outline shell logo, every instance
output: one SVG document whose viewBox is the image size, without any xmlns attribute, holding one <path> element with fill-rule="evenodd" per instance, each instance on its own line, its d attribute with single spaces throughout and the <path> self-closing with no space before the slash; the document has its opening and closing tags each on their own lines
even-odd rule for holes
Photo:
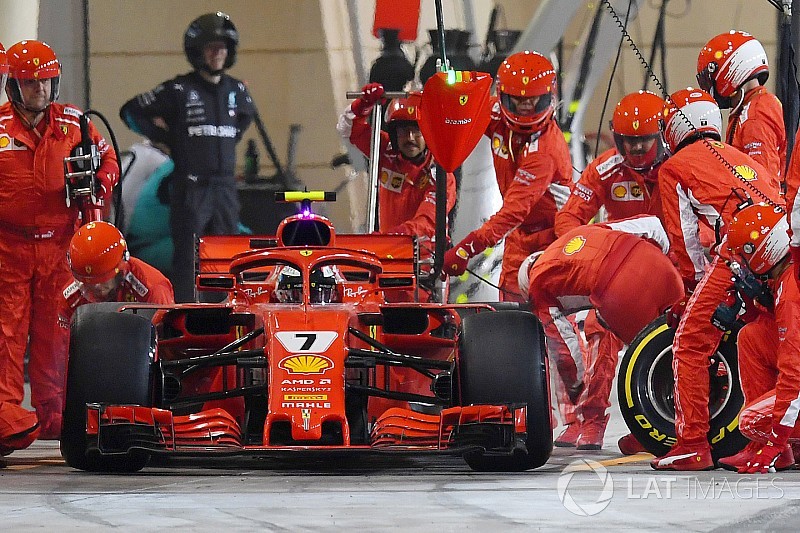
<svg viewBox="0 0 800 533">
<path fill-rule="evenodd" d="M 757 172 L 753 168 L 746 165 L 738 165 L 734 167 L 736 171 L 744 180 L 749 182 L 757 179 Z"/>
<path fill-rule="evenodd" d="M 382 170 L 380 174 L 380 179 L 381 183 L 386 184 L 388 181 L 388 177 L 389 175 L 387 171 L 386 170 Z"/>
<path fill-rule="evenodd" d="M 612 189 L 612 193 L 614 197 L 619 198 L 623 198 L 625 197 L 627 193 L 627 189 L 623 186 L 622 185 L 618 185 Z"/>
<path fill-rule="evenodd" d="M 5 136 L 0 136 L 0 148 L 4 148 L 6 147 L 10 144 L 10 140 L 9 137 L 4 135 Z"/>
<path fill-rule="evenodd" d="M 573 237 L 564 247 L 562 252 L 566 255 L 573 255 L 581 250 L 584 246 L 586 242 L 585 238 L 581 236 Z"/>
<path fill-rule="evenodd" d="M 286 371 L 290 374 L 322 374 L 334 367 L 333 361 L 325 356 L 317 355 L 294 355 L 285 358 L 279 362 L 278 367 Z"/>
</svg>

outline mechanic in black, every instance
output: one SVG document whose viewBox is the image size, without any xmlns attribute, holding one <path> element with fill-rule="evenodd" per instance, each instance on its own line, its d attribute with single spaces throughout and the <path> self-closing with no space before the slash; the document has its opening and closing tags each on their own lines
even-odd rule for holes
<svg viewBox="0 0 800 533">
<path fill-rule="evenodd" d="M 238 233 L 240 207 L 235 179 L 235 147 L 252 120 L 255 110 L 250 96 L 243 82 L 224 73 L 235 63 L 239 35 L 228 14 L 217 12 L 200 16 L 190 24 L 184 35 L 184 51 L 194 71 L 174 78 L 161 84 L 151 91 L 138 95 L 123 105 L 119 116 L 134 132 L 144 135 L 173 158 L 175 166 L 170 185 L 170 225 L 174 247 L 172 280 L 176 302 L 194 302 L 194 236 L 233 234 Z"/>
</svg>

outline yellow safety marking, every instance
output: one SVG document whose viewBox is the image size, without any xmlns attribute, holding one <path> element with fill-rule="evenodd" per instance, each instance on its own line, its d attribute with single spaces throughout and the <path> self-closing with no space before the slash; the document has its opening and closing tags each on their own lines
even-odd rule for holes
<svg viewBox="0 0 800 533">
<path fill-rule="evenodd" d="M 49 465 L 64 465 L 65 463 L 64 458 L 46 458 L 42 459 L 33 459 L 27 460 L 23 459 L 19 460 L 21 462 L 8 462 L 4 464 L 0 460 L 0 472 L 7 471 L 21 471 Z M 14 461 L 14 459 L 9 459 L 9 461 Z"/>
<path fill-rule="evenodd" d="M 650 461 L 654 456 L 648 453 L 643 452 L 633 455 L 597 461 L 592 462 L 598 463 L 606 467 L 613 466 L 618 466 L 626 464 L 643 462 L 646 461 Z M 591 467 L 587 465 L 582 465 L 580 466 L 576 465 L 575 468 L 570 468 L 571 471 L 592 471 Z"/>
</svg>

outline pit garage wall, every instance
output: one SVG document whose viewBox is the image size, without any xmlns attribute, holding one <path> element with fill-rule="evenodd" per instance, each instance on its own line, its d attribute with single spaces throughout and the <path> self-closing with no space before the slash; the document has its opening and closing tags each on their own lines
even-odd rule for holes
<svg viewBox="0 0 800 533">
<path fill-rule="evenodd" d="M 352 51 L 351 25 L 344 0 L 88 0 L 90 31 L 90 64 L 91 106 L 108 116 L 123 150 L 138 139 L 117 119 L 118 108 L 129 98 L 174 75 L 190 70 L 182 52 L 182 37 L 188 23 L 199 14 L 220 9 L 230 14 L 241 35 L 239 59 L 230 74 L 247 81 L 282 163 L 285 164 L 290 123 L 302 124 L 297 153 L 297 175 L 310 188 L 334 189 L 346 176 L 346 171 L 330 169 L 330 158 L 343 150 L 335 128 L 336 118 L 346 103 L 343 91 L 359 87 Z M 666 23 L 668 78 L 670 91 L 695 83 L 694 68 L 698 50 L 710 36 L 734 28 L 751 32 L 764 43 L 771 63 L 776 64 L 776 12 L 766 0 L 696 0 L 670 3 Z M 82 65 L 82 0 L 1 0 L 0 40 L 8 47 L 19 39 L 35 37 L 38 4 L 38 37 L 51 43 L 65 63 L 63 100 L 85 105 Z M 474 24 L 473 42 L 483 43 L 493 0 L 444 0 L 445 26 L 464 29 Z M 604 131 L 615 102 L 624 94 L 642 87 L 643 69 L 625 44 L 603 121 Z M 380 52 L 380 42 L 371 35 L 374 0 L 351 0 L 357 7 L 365 72 Z M 640 0 L 640 14 L 628 30 L 647 58 L 651 48 L 645 45 L 654 35 L 659 2 Z M 542 0 L 497 0 L 506 13 L 500 27 L 524 30 Z M 597 2 L 586 2 L 565 31 L 565 57 L 566 61 L 583 26 L 589 24 Z M 585 121 L 587 130 L 597 130 L 608 78 L 607 73 L 597 88 Z M 435 28 L 434 0 L 422 0 L 418 47 L 428 44 L 427 28 Z M 349 229 L 351 206 L 347 195 L 340 195 L 340 201 L 325 208 L 342 230 Z M 266 153 L 261 148 L 261 175 L 274 174 Z M 257 136 L 252 126 L 238 149 L 240 169 L 247 140 Z M 360 201 L 351 207 L 356 212 L 365 209 Z M 660 77 L 661 67 L 657 61 L 654 69 Z"/>
</svg>

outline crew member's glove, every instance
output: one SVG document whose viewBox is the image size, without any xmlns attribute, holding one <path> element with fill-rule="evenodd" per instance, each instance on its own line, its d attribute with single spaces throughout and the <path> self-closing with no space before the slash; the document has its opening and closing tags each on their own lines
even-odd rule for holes
<svg viewBox="0 0 800 533">
<path fill-rule="evenodd" d="M 469 259 L 485 250 L 486 246 L 477 236 L 474 231 L 472 232 L 454 247 L 445 252 L 443 270 L 444 273 L 450 276 L 459 276 L 465 272 Z"/>
<path fill-rule="evenodd" d="M 95 180 L 95 190 L 94 192 L 95 196 L 107 202 L 110 199 L 113 186 L 112 185 L 112 178 L 106 173 L 98 173 Z"/>
<path fill-rule="evenodd" d="M 688 301 L 688 295 L 678 302 L 674 304 L 667 310 L 666 317 L 666 321 L 668 326 L 673 329 L 677 328 L 680 322 Z"/>
<path fill-rule="evenodd" d="M 379 83 L 367 83 L 362 89 L 362 96 L 355 100 L 351 105 L 352 112 L 357 116 L 364 116 L 369 115 L 375 105 L 382 97 L 384 93 L 384 87 Z"/>
<path fill-rule="evenodd" d="M 794 275 L 796 281 L 800 282 L 800 246 L 796 247 L 792 245 L 790 248 L 791 256 L 793 263 Z"/>
</svg>

